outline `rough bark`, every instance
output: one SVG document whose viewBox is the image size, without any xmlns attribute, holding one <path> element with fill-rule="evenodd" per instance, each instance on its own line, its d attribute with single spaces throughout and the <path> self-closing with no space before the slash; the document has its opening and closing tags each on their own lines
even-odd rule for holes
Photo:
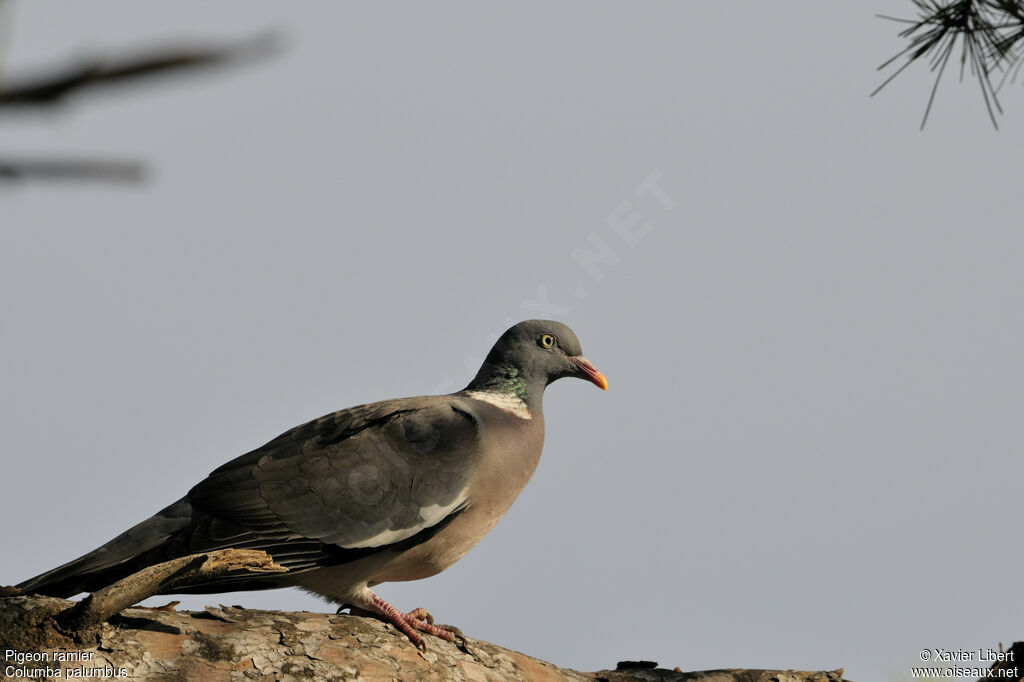
<svg viewBox="0 0 1024 682">
<path fill-rule="evenodd" d="M 136 603 L 156 594 L 173 592 L 176 588 L 234 574 L 280 573 L 288 571 L 285 567 L 275 564 L 269 555 L 262 551 L 230 549 L 182 557 L 145 568 L 92 594 L 58 615 L 57 620 L 63 629 L 71 631 L 82 631 L 96 626 Z"/>
<path fill-rule="evenodd" d="M 623 669 L 587 673 L 570 670 L 482 641 L 466 637 L 464 647 L 430 637 L 426 654 L 421 654 L 395 627 L 371 617 L 300 612 L 257 611 L 234 607 L 209 607 L 201 613 L 129 608 L 104 623 L 79 631 L 65 630 L 55 617 L 72 605 L 66 600 L 34 596 L 0 597 L 0 653 L 3 657 L 0 679 L 14 676 L 16 670 L 63 669 L 61 679 L 95 668 L 104 670 L 106 679 L 130 679 L 169 682 L 173 680 L 393 680 L 558 681 L 605 680 L 612 682 L 669 680 L 711 682 L 839 682 L 843 671 L 822 672 L 731 670 L 686 673 L 663 669 Z M 17 662 L 17 654 L 44 654 L 43 660 Z M 57 660 L 69 653 L 83 660 Z"/>
<path fill-rule="evenodd" d="M 576 682 L 590 679 L 613 682 L 669 680 L 711 682 L 841 682 L 842 670 L 825 672 L 749 670 L 723 670 L 692 672 L 656 668 L 654 662 L 619 663 L 617 669 L 588 673 L 563 668 L 495 645 L 461 636 L 453 643 L 430 637 L 427 652 L 421 652 L 394 627 L 375 618 L 352 615 L 249 610 L 239 607 L 207 607 L 203 612 L 178 612 L 168 607 L 154 609 L 130 606 L 148 596 L 228 574 L 282 572 L 263 551 L 226 550 L 185 557 L 150 567 L 98 591 L 76 604 L 63 599 L 19 594 L 16 589 L 0 587 L 0 679 L 72 679 L 76 677 L 146 680 L 165 682 L 188 680 L 411 680 Z"/>
</svg>

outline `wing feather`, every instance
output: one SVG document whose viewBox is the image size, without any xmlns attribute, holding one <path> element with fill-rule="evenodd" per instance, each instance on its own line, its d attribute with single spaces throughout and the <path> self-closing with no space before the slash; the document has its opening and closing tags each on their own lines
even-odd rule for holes
<svg viewBox="0 0 1024 682">
<path fill-rule="evenodd" d="M 214 520 L 204 527 L 194 527 L 187 544 L 196 551 L 231 546 L 286 548 L 303 540 L 313 542 L 307 550 L 286 554 L 319 562 L 334 550 L 361 550 L 385 547 L 408 540 L 459 512 L 467 504 L 466 487 L 478 455 L 478 425 L 467 413 L 453 408 L 446 396 L 375 403 L 337 412 L 293 429 L 258 449 L 220 467 L 188 493 L 189 502 Z"/>
</svg>

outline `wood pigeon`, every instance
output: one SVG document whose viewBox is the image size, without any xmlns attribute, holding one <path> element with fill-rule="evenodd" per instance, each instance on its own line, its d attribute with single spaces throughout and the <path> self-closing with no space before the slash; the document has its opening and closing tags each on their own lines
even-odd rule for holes
<svg viewBox="0 0 1024 682">
<path fill-rule="evenodd" d="M 382 582 L 416 580 L 435 575 L 462 557 L 499 521 L 528 482 L 540 459 L 544 435 L 542 399 L 546 385 L 565 376 L 583 378 L 606 390 L 606 377 L 582 356 L 578 338 L 568 326 L 554 321 L 528 320 L 511 327 L 497 341 L 472 382 L 454 394 L 388 400 L 337 411 L 291 429 L 261 447 L 222 465 L 177 501 L 92 552 L 16 586 L 20 592 L 62 597 L 98 590 L 145 567 L 182 556 L 228 548 L 264 550 L 288 573 L 227 577 L 178 589 L 176 593 L 211 593 L 296 586 L 336 603 L 374 613 L 397 626 L 417 647 L 424 648 L 420 631 L 451 640 L 452 632 L 437 625 L 424 609 L 401 613 L 370 590 Z"/>
</svg>

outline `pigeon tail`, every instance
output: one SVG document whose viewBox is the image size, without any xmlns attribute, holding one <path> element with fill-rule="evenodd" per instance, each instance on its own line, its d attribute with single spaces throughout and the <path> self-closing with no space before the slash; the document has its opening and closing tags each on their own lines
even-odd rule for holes
<svg viewBox="0 0 1024 682">
<path fill-rule="evenodd" d="M 18 584 L 16 588 L 23 594 L 38 594 L 55 597 L 67 598 L 82 592 L 92 592 L 130 575 L 141 568 L 135 560 L 167 543 L 173 535 L 185 528 L 193 521 L 194 509 L 185 497 L 164 509 L 98 548 L 72 561 Z"/>
</svg>

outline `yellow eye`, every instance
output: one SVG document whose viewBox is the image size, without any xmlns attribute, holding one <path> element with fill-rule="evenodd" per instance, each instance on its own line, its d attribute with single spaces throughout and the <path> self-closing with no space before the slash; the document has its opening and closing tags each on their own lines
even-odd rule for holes
<svg viewBox="0 0 1024 682">
<path fill-rule="evenodd" d="M 555 337 L 549 334 L 545 334 L 540 337 L 540 344 L 545 348 L 552 348 L 556 343 Z"/>
</svg>

